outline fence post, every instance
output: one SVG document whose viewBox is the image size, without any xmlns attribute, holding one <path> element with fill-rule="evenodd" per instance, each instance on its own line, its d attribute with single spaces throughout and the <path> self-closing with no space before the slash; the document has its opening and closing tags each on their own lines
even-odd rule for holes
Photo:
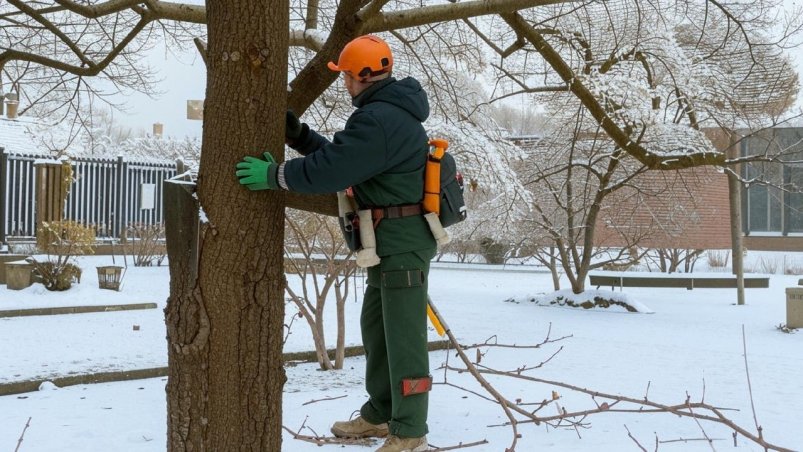
<svg viewBox="0 0 803 452">
<path fill-rule="evenodd" d="M 176 176 L 184 174 L 187 170 L 186 166 L 181 158 L 177 158 L 175 161 L 176 169 Z"/>
<path fill-rule="evenodd" d="M 116 168 L 117 175 L 116 180 L 116 190 L 114 214 L 115 214 L 113 235 L 118 238 L 122 238 L 124 229 L 125 215 L 123 211 L 124 207 L 124 191 L 125 185 L 124 180 L 126 173 L 124 166 L 123 156 L 118 156 Z"/>
<path fill-rule="evenodd" d="M 35 231 L 42 222 L 59 221 L 63 220 L 64 209 L 66 194 L 63 178 L 62 162 L 51 160 L 52 161 L 35 162 L 36 180 L 36 213 L 35 211 L 36 225 Z"/>
<path fill-rule="evenodd" d="M 3 147 L 0 147 L 0 247 L 5 244 L 7 240 L 6 235 L 6 216 L 5 214 L 8 203 L 7 202 L 7 190 L 6 190 L 8 171 L 8 157 Z"/>
<path fill-rule="evenodd" d="M 165 179 L 163 183 L 163 198 L 166 245 L 171 275 L 181 275 L 175 279 L 176 284 L 186 288 L 194 288 L 197 275 L 199 240 L 199 202 L 193 195 L 195 187 L 194 182 Z M 170 281 L 172 286 L 174 281 Z"/>
</svg>

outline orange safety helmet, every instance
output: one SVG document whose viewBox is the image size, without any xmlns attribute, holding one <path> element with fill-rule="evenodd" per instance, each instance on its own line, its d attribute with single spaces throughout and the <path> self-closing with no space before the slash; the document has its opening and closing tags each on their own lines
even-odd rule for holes
<svg viewBox="0 0 803 452">
<path fill-rule="evenodd" d="M 357 80 L 365 82 L 374 77 L 390 72 L 393 64 L 393 57 L 389 46 L 383 39 L 373 35 L 365 35 L 356 38 L 348 43 L 343 49 L 336 65 L 333 61 L 328 63 L 329 70 L 345 72 Z"/>
</svg>

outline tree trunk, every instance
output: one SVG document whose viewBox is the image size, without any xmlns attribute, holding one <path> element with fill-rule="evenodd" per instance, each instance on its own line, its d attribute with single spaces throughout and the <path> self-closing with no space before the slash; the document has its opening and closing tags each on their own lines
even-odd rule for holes
<svg viewBox="0 0 803 452">
<path fill-rule="evenodd" d="M 343 279 L 341 285 L 336 287 L 337 336 L 336 341 L 335 364 L 335 369 L 342 369 L 344 364 L 345 352 L 345 303 L 348 295 L 349 281 L 350 274 L 349 274 L 348 270 L 344 270 L 345 274 Z M 342 286 L 344 290 L 340 290 Z"/>
<path fill-rule="evenodd" d="M 313 337 L 313 343 L 315 348 L 317 360 L 321 369 L 326 370 L 332 369 L 328 356 L 324 342 L 319 331 L 323 331 L 317 326 L 321 320 L 317 316 L 312 314 L 305 304 L 306 300 L 296 295 L 293 291 L 288 289 L 292 300 L 299 310 L 300 314 L 306 321 Z M 302 282 L 306 285 L 306 279 Z"/>
<path fill-rule="evenodd" d="M 315 323 L 315 330 L 313 333 L 316 342 L 315 345 L 320 354 L 322 361 L 318 361 L 322 370 L 333 370 L 333 365 L 327 351 L 324 327 L 324 308 L 328 291 L 326 289 L 318 298 L 316 302 Z"/>
<path fill-rule="evenodd" d="M 235 0 L 227 2 L 210 2 L 207 6 L 208 33 L 207 74 L 202 155 L 196 195 L 208 221 L 201 229 L 198 247 L 197 279 L 192 277 L 194 265 L 170 254 L 171 288 L 166 310 L 169 374 L 167 387 L 168 451 L 198 450 L 225 451 L 236 450 L 281 451 L 282 390 L 285 379 L 282 357 L 285 282 L 282 261 L 284 218 L 284 195 L 276 192 L 250 192 L 238 184 L 234 172 L 236 163 L 245 155 L 259 156 L 263 151 L 271 151 L 278 160 L 283 156 L 283 125 L 287 88 L 288 1 Z"/>
<path fill-rule="evenodd" d="M 736 175 L 727 171 L 729 194 L 729 204 L 730 210 L 732 246 L 732 272 L 736 275 L 737 285 L 737 305 L 745 305 L 744 282 L 743 253 L 742 232 L 741 225 L 742 221 L 741 216 L 741 185 Z M 738 144 L 738 138 L 732 130 L 730 133 L 730 146 L 729 150 L 731 158 L 738 155 L 736 148 Z M 739 167 L 737 166 L 731 169 L 737 172 Z"/>
<path fill-rule="evenodd" d="M 670 266 L 669 267 L 669 273 L 676 273 L 680 262 L 680 249 L 668 249 L 669 261 Z"/>
<path fill-rule="evenodd" d="M 741 202 L 740 183 L 735 175 L 727 173 L 728 180 L 730 208 L 731 224 L 732 250 L 732 263 L 733 267 L 732 272 L 736 275 L 737 283 L 737 305 L 745 305 L 744 285 L 743 250 L 741 224 Z"/>
<path fill-rule="evenodd" d="M 552 278 L 553 285 L 554 291 L 560 291 L 560 276 L 558 270 L 558 264 L 557 260 L 556 251 L 554 247 L 550 247 L 550 252 L 549 265 Z"/>
</svg>

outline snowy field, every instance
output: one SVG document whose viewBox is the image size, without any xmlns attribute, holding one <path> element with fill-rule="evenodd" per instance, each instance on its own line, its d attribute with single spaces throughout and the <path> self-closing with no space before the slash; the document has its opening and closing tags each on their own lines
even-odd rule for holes
<svg viewBox="0 0 803 452">
<path fill-rule="evenodd" d="M 757 420 L 767 441 L 796 451 L 803 448 L 803 330 L 788 335 L 776 327 L 785 321 L 785 287 L 797 285 L 798 276 L 771 275 L 770 289 L 747 289 L 745 306 L 735 306 L 735 290 L 709 289 L 624 289 L 628 297 L 648 307 L 652 314 L 537 306 L 526 299 L 553 290 L 550 275 L 525 267 L 464 266 L 437 264 L 431 272 L 430 295 L 460 342 L 469 346 L 495 336 L 500 343 L 525 345 L 568 336 L 538 349 L 490 349 L 481 363 L 501 371 L 537 365 L 559 351 L 550 361 L 530 375 L 590 389 L 668 404 L 682 404 L 687 397 L 732 410 L 723 412 L 741 426 L 756 433 L 746 372 L 742 333 L 746 335 L 747 359 Z M 0 318 L 0 384 L 91 372 L 149 368 L 167 365 L 163 310 L 168 291 L 167 267 L 128 268 L 121 293 L 98 289 L 94 266 L 111 264 L 111 257 L 97 256 L 79 259 L 85 273 L 81 283 L 64 293 L 46 292 L 40 284 L 21 291 L 10 291 L 0 285 L 0 310 L 29 307 L 156 302 L 157 310 L 28 317 Z M 163 377 L 147 380 L 56 388 L 49 384 L 37 392 L 0 397 L 0 451 L 14 451 L 27 420 L 31 418 L 19 451 L 165 451 L 166 422 Z M 735 448 L 731 432 L 724 427 L 666 414 L 607 413 L 590 416 L 579 429 L 554 429 L 544 425 L 520 424 L 517 451 L 640 451 L 628 432 L 648 450 L 662 451 L 763 450 L 740 437 Z M 284 401 L 284 424 L 295 431 L 305 424 L 304 434 L 327 434 L 331 422 L 346 418 L 363 403 L 363 358 L 349 358 L 343 371 L 321 372 L 314 363 L 288 367 Z M 429 442 L 434 448 L 484 440 L 488 443 L 465 451 L 502 451 L 511 444 L 512 435 L 503 412 L 497 405 L 453 386 L 439 384 L 431 392 Z M 487 377 L 507 399 L 536 404 L 558 392 L 558 405 L 571 412 L 595 407 L 590 397 L 550 385 L 520 382 L 507 378 Z M 483 393 L 472 377 L 439 369 L 448 358 L 450 365 L 460 366 L 455 354 L 441 351 L 429 355 L 434 379 Z M 311 350 L 313 344 L 305 322 L 295 320 L 285 351 Z M 359 297 L 347 301 L 347 345 L 359 344 Z M 283 450 L 304 452 L 322 449 L 285 434 Z M 325 446 L 332 450 L 366 451 L 374 448 L 362 446 Z M 327 342 L 334 343 L 334 313 L 330 310 Z M 556 414 L 557 407 L 553 403 L 542 414 Z M 711 446 L 700 440 L 706 436 L 714 440 Z M 288 304 L 288 317 L 296 311 Z M 441 339 L 432 330 L 431 340 Z"/>
</svg>

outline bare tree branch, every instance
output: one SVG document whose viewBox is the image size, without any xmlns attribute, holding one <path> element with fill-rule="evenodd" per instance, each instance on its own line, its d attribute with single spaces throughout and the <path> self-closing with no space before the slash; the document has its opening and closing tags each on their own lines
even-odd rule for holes
<svg viewBox="0 0 803 452">
<path fill-rule="evenodd" d="M 594 118 L 616 144 L 650 169 L 668 170 L 703 165 L 722 165 L 725 161 L 725 155 L 717 152 L 705 153 L 693 153 L 686 155 L 678 155 L 673 153 L 671 157 L 663 157 L 650 152 L 633 141 L 631 137 L 614 122 L 604 108 L 586 86 L 577 78 L 572 69 L 538 31 L 530 25 L 517 13 L 501 14 L 511 27 L 530 41 L 588 110 Z"/>
<path fill-rule="evenodd" d="M 154 0 L 150 0 L 145 2 L 134 0 L 112 0 L 102 3 L 94 5 L 85 5 L 77 3 L 72 0 L 57 0 L 57 3 L 69 10 L 88 18 L 97 18 L 105 16 L 132 8 L 144 3 L 153 16 L 153 20 L 169 20 L 200 24 L 206 23 L 206 8 L 201 5 L 184 4 Z"/>
<path fill-rule="evenodd" d="M 362 28 L 363 32 L 376 32 L 393 30 L 424 25 L 436 22 L 450 21 L 491 14 L 496 14 L 541 6 L 575 2 L 577 0 L 501 0 L 489 1 L 475 0 L 466 2 L 427 6 L 408 10 L 385 13 L 380 12 L 371 18 L 366 17 Z"/>
</svg>

